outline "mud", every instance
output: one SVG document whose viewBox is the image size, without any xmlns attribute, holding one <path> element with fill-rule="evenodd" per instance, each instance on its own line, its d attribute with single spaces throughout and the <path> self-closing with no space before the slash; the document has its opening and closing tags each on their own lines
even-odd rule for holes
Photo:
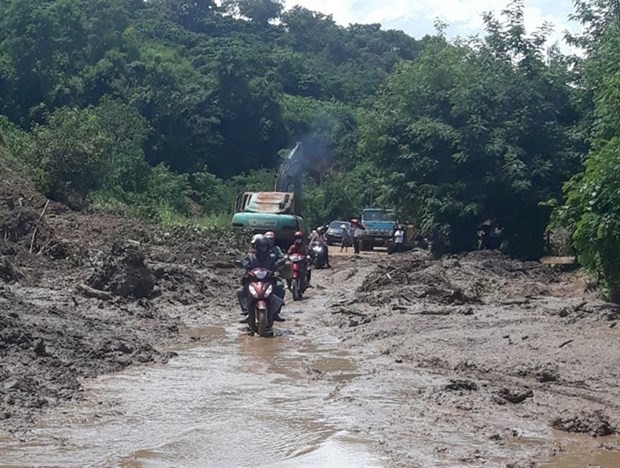
<svg viewBox="0 0 620 468">
<path fill-rule="evenodd" d="M 354 298 L 337 301 L 330 310 L 334 325 L 340 328 L 345 345 L 352 349 L 364 349 L 368 356 L 364 381 L 352 385 L 343 396 L 361 402 L 376 399 L 366 420 L 368 433 L 382 433 L 381 448 L 399 466 L 489 466 L 527 466 L 548 463 L 562 450 L 564 439 L 552 428 L 602 437 L 614 433 L 620 425 L 620 396 L 614 389 L 620 379 L 617 323 L 620 318 L 617 306 L 600 301 L 587 288 L 587 281 L 581 272 L 550 264 L 519 262 L 492 252 L 477 252 L 464 256 L 433 259 L 423 251 L 391 257 L 360 259 L 339 264 L 339 269 L 354 268 L 364 276 Z M 618 439 L 611 437 L 604 447 L 610 458 L 620 463 Z M 335 282 L 347 272 L 332 272 Z"/>
<path fill-rule="evenodd" d="M 335 256 L 332 270 L 315 271 L 307 299 L 298 304 L 289 298 L 274 340 L 246 336 L 239 325 L 232 292 L 239 280 L 231 261 L 245 245 L 243 238 L 187 228 L 167 230 L 106 214 L 75 212 L 47 201 L 15 176 L 0 181 L 0 462 L 9 464 L 59 466 L 89 464 L 104 466 L 257 466 L 256 450 L 260 449 L 260 463 L 272 466 L 542 466 L 620 466 L 620 394 L 618 307 L 598 300 L 582 273 L 563 261 L 519 262 L 489 251 L 435 259 L 422 250 L 388 256 L 383 253 Z"/>
<path fill-rule="evenodd" d="M 184 246 L 197 251 L 202 244 L 212 260 L 228 261 L 234 246 L 215 252 L 221 241 L 208 232 L 188 234 L 183 230 L 166 230 L 113 215 L 74 212 L 60 204 L 49 202 L 34 190 L 27 181 L 2 166 L 0 188 L 0 432 L 7 433 L 24 430 L 36 422 L 44 411 L 64 402 L 83 398 L 83 379 L 121 370 L 131 365 L 166 362 L 174 354 L 165 349 L 166 344 L 179 340 L 178 331 L 184 321 L 206 309 L 205 300 L 213 298 L 218 287 L 225 298 L 230 292 L 231 282 L 213 281 L 214 272 L 193 270 L 188 274 L 181 273 L 190 261 L 184 254 Z M 95 295 L 83 293 L 86 284 Z M 183 244 L 177 240 L 187 237 Z"/>
</svg>

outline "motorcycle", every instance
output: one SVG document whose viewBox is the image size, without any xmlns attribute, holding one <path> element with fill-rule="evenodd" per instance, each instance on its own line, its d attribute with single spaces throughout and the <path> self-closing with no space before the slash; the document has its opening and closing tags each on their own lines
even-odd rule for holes
<svg viewBox="0 0 620 468">
<path fill-rule="evenodd" d="M 273 294 L 274 288 L 273 286 L 275 273 L 264 268 L 255 268 L 247 271 L 249 281 L 246 287 L 246 293 L 248 312 L 248 326 L 251 332 L 257 333 L 262 337 L 266 337 L 273 336 L 273 320 L 275 315 L 275 311 L 279 311 L 282 305 L 282 299 Z"/>
<path fill-rule="evenodd" d="M 297 254 L 293 254 L 288 257 L 292 264 L 292 271 L 290 287 L 293 299 L 295 301 L 301 300 L 305 291 L 307 288 L 307 277 L 308 259 L 305 255 Z"/>
<path fill-rule="evenodd" d="M 327 265 L 328 254 L 327 249 L 325 244 L 321 242 L 317 242 L 312 244 L 311 248 L 312 260 L 313 264 L 317 269 L 321 269 Z"/>
</svg>

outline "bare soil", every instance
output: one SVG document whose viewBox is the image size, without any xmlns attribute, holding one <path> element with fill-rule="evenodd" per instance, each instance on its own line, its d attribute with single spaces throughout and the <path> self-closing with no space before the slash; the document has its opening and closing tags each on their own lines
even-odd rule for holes
<svg viewBox="0 0 620 468">
<path fill-rule="evenodd" d="M 303 334 L 320 333 L 316 326 L 327 327 L 340 341 L 340 346 L 356 357 L 355 376 L 335 385 L 326 400 L 349 406 L 354 430 L 361 432 L 396 466 L 534 466 L 564 450 L 560 434 L 580 434 L 600 440 L 602 449 L 616 454 L 620 449 L 617 433 L 620 428 L 619 308 L 598 299 L 582 273 L 563 262 L 519 262 L 492 251 L 434 259 L 424 250 L 401 254 L 334 255 L 333 269 L 315 273 L 312 307 L 322 306 L 319 325 L 299 324 Z M 136 221 L 101 213 L 79 213 L 45 199 L 19 177 L 3 167 L 0 182 L 0 435 L 8 435 L 33 426 L 47 411 L 66 402 L 82 400 L 84 380 L 135 365 L 163 363 L 175 356 L 170 347 L 193 338 L 178 332 L 187 325 L 230 312 L 231 323 L 238 318 L 232 294 L 240 276 L 230 261 L 242 251 L 244 240 L 190 229 L 165 230 Z M 307 365 L 305 378 L 317 381 L 328 377 L 326 371 Z M 295 308 L 289 303 L 283 315 Z"/>
<path fill-rule="evenodd" d="M 349 349 L 363 349 L 367 378 L 340 394 L 340 398 L 352 398 L 368 410 L 367 432 L 381 435 L 380 446 L 400 466 L 468 465 L 533 466 L 564 450 L 558 431 L 601 437 L 600 447 L 619 453 L 619 438 L 604 438 L 620 429 L 620 396 L 616 389 L 620 378 L 618 338 L 619 308 L 586 291 L 588 282 L 581 272 L 559 265 L 516 261 L 495 252 L 486 251 L 434 259 L 421 250 L 404 255 L 342 259 L 334 271 L 332 284 L 349 283 L 356 295 L 331 304 L 332 325 L 339 327 L 344 344 Z M 328 287 L 327 294 L 338 295 Z"/>
<path fill-rule="evenodd" d="M 179 339 L 179 327 L 193 315 L 200 314 L 219 297 L 230 297 L 236 274 L 229 268 L 214 271 L 209 267 L 228 266 L 232 257 L 238 254 L 233 242 L 213 238 L 213 234 L 190 229 L 166 230 L 133 220 L 102 213 L 74 212 L 59 203 L 49 202 L 17 174 L 3 166 L 0 181 L 0 432 L 14 431 L 32 425 L 44 408 L 53 407 L 64 401 L 81 398 L 82 379 L 120 370 L 130 365 L 167 361 L 174 353 L 164 351 L 166 344 Z"/>
</svg>

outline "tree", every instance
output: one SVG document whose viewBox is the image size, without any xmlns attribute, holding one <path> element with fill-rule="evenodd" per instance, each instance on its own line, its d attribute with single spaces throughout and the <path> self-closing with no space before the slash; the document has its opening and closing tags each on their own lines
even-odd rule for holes
<svg viewBox="0 0 620 468">
<path fill-rule="evenodd" d="M 584 44 L 589 52 L 584 65 L 583 85 L 590 91 L 584 95 L 592 100 L 592 147 L 582 173 L 574 177 L 564 188 L 567 197 L 565 205 L 556 211 L 557 219 L 571 230 L 573 245 L 580 261 L 589 271 L 599 277 L 604 294 L 616 302 L 620 302 L 620 189 L 620 93 L 620 5 L 616 2 L 597 1 L 593 4 L 594 11 L 586 9 L 586 5 L 580 5 L 579 18 L 585 25 L 589 33 Z"/>
<path fill-rule="evenodd" d="M 284 7 L 281 0 L 223 0 L 222 7 L 229 13 L 246 18 L 254 22 L 262 24 L 266 24 L 275 19 L 279 18 L 282 12 Z"/>
<path fill-rule="evenodd" d="M 571 101 L 571 90 L 567 84 L 567 72 L 562 61 L 553 59 L 546 62 L 542 53 L 544 30 L 528 38 L 525 33 L 522 2 L 515 2 L 505 13 L 505 23 L 486 16 L 488 35 L 484 38 L 454 45 L 439 37 L 428 43 L 417 61 L 401 63 L 389 78 L 362 130 L 361 150 L 376 161 L 387 185 L 385 198 L 408 218 L 417 220 L 419 227 L 435 240 L 435 244 L 456 251 L 473 249 L 477 225 L 488 218 L 495 219 L 503 228 L 513 254 L 525 258 L 538 258 L 542 253 L 544 231 L 548 222 L 550 210 L 545 202 L 560 199 L 562 183 L 580 161 L 573 150 L 571 131 L 578 118 Z"/>
<path fill-rule="evenodd" d="M 148 167 L 145 163 L 142 147 L 146 134 L 145 122 L 135 109 L 114 101 L 107 101 L 98 107 L 82 109 L 62 108 L 49 115 L 46 124 L 38 124 L 33 128 L 31 146 L 24 149 L 24 159 L 29 160 L 36 171 L 36 181 L 43 192 L 55 199 L 65 201 L 71 196 L 77 195 L 83 198 L 94 191 L 105 188 L 111 189 L 138 190 L 143 189 L 148 175 Z"/>
</svg>

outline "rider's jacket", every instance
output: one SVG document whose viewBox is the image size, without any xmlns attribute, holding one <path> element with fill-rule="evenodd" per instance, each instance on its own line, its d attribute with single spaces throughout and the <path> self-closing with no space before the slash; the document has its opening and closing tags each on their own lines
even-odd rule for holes
<svg viewBox="0 0 620 468">
<path fill-rule="evenodd" d="M 255 253 L 249 253 L 242 259 L 242 263 L 245 269 L 249 271 L 256 268 L 263 268 L 273 272 L 277 271 L 276 270 L 276 263 L 279 259 L 278 255 L 273 250 L 268 253 L 264 255 L 258 255 Z"/>
<path fill-rule="evenodd" d="M 308 250 L 306 244 L 302 242 L 298 244 L 294 243 L 289 247 L 288 252 L 289 255 L 294 254 L 298 254 L 306 256 L 308 254 Z"/>
</svg>

